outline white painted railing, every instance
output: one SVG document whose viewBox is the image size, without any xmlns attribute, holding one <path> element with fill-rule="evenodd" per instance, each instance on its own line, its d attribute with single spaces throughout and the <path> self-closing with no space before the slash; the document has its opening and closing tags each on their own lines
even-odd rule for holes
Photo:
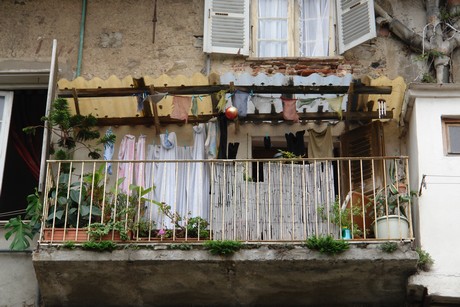
<svg viewBox="0 0 460 307">
<path fill-rule="evenodd" d="M 44 243 L 61 243 L 66 241 L 107 240 L 117 240 L 120 230 L 122 239 L 139 242 L 225 240 L 256 241 L 302 241 L 312 236 L 331 235 L 337 239 L 368 240 L 400 240 L 413 238 L 411 219 L 411 200 L 407 186 L 409 170 L 407 157 L 384 157 L 376 158 L 295 159 L 257 160 L 213 160 L 95 161 L 91 160 L 67 161 L 48 161 L 46 190 L 44 194 L 44 216 L 40 241 Z M 108 235 L 100 237 L 104 232 Z"/>
</svg>

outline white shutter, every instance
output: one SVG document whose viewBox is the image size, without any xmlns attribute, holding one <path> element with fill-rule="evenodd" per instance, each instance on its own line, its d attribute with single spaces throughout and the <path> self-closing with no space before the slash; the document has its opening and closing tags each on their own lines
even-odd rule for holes
<svg viewBox="0 0 460 307">
<path fill-rule="evenodd" d="M 57 40 L 53 39 L 51 59 L 50 72 L 48 86 L 47 100 L 46 105 L 45 116 L 49 116 L 50 109 L 53 102 L 55 98 L 56 92 L 58 72 L 57 49 Z M 49 141 L 51 137 L 51 131 L 47 127 L 47 123 L 45 123 L 45 127 L 43 135 L 43 139 L 42 148 L 40 170 L 39 184 L 38 191 L 43 192 L 44 188 L 46 169 L 46 160 L 48 156 L 49 148 Z"/>
<path fill-rule="evenodd" d="M 249 55 L 249 0 L 205 0 L 204 32 L 203 51 L 207 53 L 219 53 L 234 54 Z"/>
<path fill-rule="evenodd" d="M 342 54 L 347 50 L 352 48 L 372 38 L 376 37 L 375 21 L 374 4 L 373 0 L 337 0 L 338 29 L 339 45 L 339 53 Z"/>
<path fill-rule="evenodd" d="M 0 191 L 1 191 L 3 179 L 4 168 L 7 148 L 9 131 L 10 126 L 11 114 L 13 102 L 13 92 L 6 92 L 0 91 Z"/>
</svg>

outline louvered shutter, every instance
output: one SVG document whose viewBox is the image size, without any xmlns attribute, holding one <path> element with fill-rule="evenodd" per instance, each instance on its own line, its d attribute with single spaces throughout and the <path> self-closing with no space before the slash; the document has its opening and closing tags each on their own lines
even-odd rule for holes
<svg viewBox="0 0 460 307">
<path fill-rule="evenodd" d="M 207 53 L 219 53 L 234 54 L 249 55 L 249 0 L 205 0 L 204 32 L 203 51 Z"/>
<path fill-rule="evenodd" d="M 373 0 L 337 0 L 338 31 L 339 45 L 339 51 L 341 55 L 347 50 L 352 48 L 376 36 L 374 4 Z"/>
<path fill-rule="evenodd" d="M 345 133 L 340 137 L 341 149 L 341 156 L 346 157 L 381 157 L 385 155 L 384 143 L 383 126 L 380 121 L 375 121 L 368 125 L 363 126 Z M 356 191 L 360 193 L 372 190 L 373 185 L 372 170 L 374 172 L 375 183 L 377 187 L 383 179 L 382 164 L 382 160 L 374 160 L 374 166 L 370 160 L 363 160 L 361 165 L 359 160 L 351 161 L 351 170 L 347 162 L 342 164 L 342 190 L 345 195 L 349 191 Z M 364 182 L 364 187 L 361 191 L 361 182 Z M 352 185 L 350 188 L 350 180 Z"/>
</svg>

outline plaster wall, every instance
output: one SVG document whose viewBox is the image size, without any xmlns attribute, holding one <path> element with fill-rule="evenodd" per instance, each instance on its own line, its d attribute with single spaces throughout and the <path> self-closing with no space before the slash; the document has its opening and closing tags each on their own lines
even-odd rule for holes
<svg viewBox="0 0 460 307">
<path fill-rule="evenodd" d="M 426 188 L 422 189 L 422 194 L 418 199 L 418 222 L 420 234 L 419 241 L 421 247 L 429 253 L 435 261 L 432 269 L 428 272 L 423 272 L 412 277 L 412 283 L 426 285 L 429 294 L 447 297 L 458 297 L 460 286 L 460 259 L 452 255 L 460 255 L 460 248 L 451 242 L 457 241 L 457 235 L 460 231 L 460 226 L 457 218 L 460 213 L 458 205 L 457 189 L 460 184 L 459 176 L 460 172 L 459 156 L 445 156 L 443 148 L 443 137 L 441 116 L 446 115 L 460 116 L 460 98 L 451 97 L 447 98 L 428 97 L 426 98 L 416 98 L 412 118 L 417 120 L 412 122 L 410 128 L 411 151 L 412 163 L 416 164 L 412 167 L 413 181 L 417 185 L 411 187 L 418 189 L 422 176 L 426 175 Z"/>
<path fill-rule="evenodd" d="M 6 241 L 4 237 L 5 231 L 3 227 L 5 223 L 0 223 L 0 270 L 1 274 L 0 289 L 0 307 L 22 307 L 35 306 L 38 298 L 38 285 L 32 261 L 32 256 L 31 249 L 24 252 L 13 252 L 9 250 L 10 241 Z"/>
</svg>

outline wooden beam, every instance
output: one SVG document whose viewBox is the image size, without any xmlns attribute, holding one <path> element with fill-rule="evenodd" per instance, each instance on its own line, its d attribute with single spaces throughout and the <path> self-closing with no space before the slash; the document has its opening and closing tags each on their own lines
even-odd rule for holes
<svg viewBox="0 0 460 307">
<path fill-rule="evenodd" d="M 72 96 L 74 100 L 74 103 L 77 116 L 78 115 L 80 115 L 80 111 L 78 98 L 78 94 L 76 89 L 74 87 L 72 90 Z"/>
<path fill-rule="evenodd" d="M 126 125 L 155 125 L 154 118 L 136 117 L 119 117 L 115 118 L 98 118 L 97 126 Z M 247 117 L 238 119 L 241 124 L 249 122 L 276 121 L 281 121 L 290 122 L 283 119 L 282 114 L 248 114 Z M 319 113 L 298 113 L 299 115 L 300 121 L 329 120 L 340 120 L 339 114 L 335 112 L 323 112 Z M 379 114 L 375 111 L 371 112 L 342 112 L 342 119 L 353 120 L 366 120 L 379 119 Z M 208 115 L 189 116 L 188 123 L 192 123 L 207 122 L 212 118 L 217 116 L 217 114 L 206 114 Z M 159 116 L 160 124 L 184 124 L 186 123 L 182 120 L 173 119 L 168 116 Z M 393 119 L 393 111 L 387 111 L 386 116 L 380 119 Z"/>
<path fill-rule="evenodd" d="M 333 85 L 327 86 L 278 86 L 266 85 L 262 86 L 252 85 L 234 85 L 233 89 L 247 92 L 272 94 L 316 94 L 320 95 L 327 94 L 346 94 L 349 90 L 349 86 L 337 86 Z M 155 87 L 155 92 L 166 93 L 173 95 L 202 95 L 215 93 L 221 90 L 230 90 L 231 85 L 202 85 L 200 86 L 171 86 Z M 83 98 L 108 97 L 123 97 L 150 91 L 150 87 L 129 88 L 104 88 L 78 89 L 78 97 Z M 354 94 L 391 94 L 392 90 L 392 86 L 376 86 L 354 85 Z M 58 96 L 64 98 L 73 98 L 72 91 L 66 88 L 58 91 Z"/>
</svg>

